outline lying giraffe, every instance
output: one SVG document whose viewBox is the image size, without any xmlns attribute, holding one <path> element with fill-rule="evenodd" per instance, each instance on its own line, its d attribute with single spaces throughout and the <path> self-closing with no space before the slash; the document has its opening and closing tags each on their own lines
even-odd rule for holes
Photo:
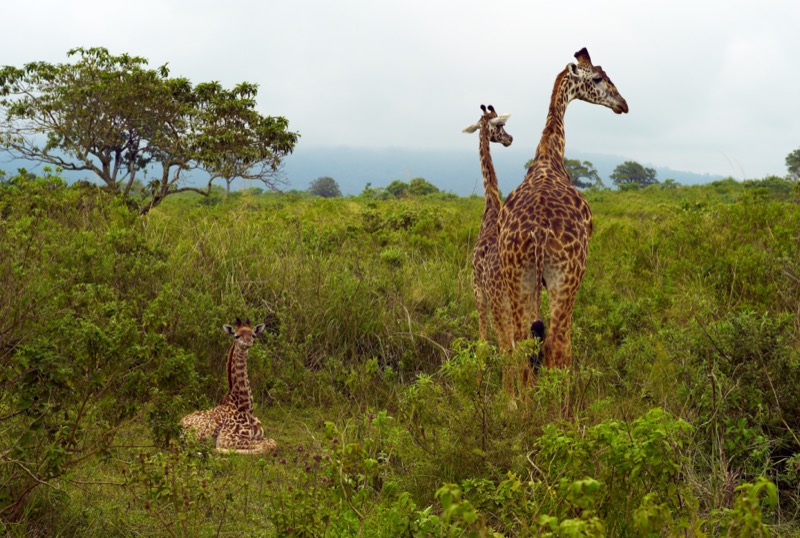
<svg viewBox="0 0 800 538">
<path fill-rule="evenodd" d="M 223 325 L 224 331 L 235 339 L 228 353 L 226 368 L 228 381 L 228 391 L 217 406 L 211 409 L 193 412 L 181 419 L 180 423 L 185 431 L 194 430 L 196 439 L 201 440 L 211 438 L 215 440 L 215 449 L 226 454 L 232 452 L 246 454 L 266 453 L 275 450 L 276 444 L 274 440 L 264 438 L 264 431 L 259 419 L 254 416 L 252 395 L 247 372 L 247 361 L 249 348 L 253 345 L 254 339 L 264 332 L 265 325 L 261 324 L 251 328 L 249 319 L 243 323 L 237 317 L 235 327 Z"/>
<path fill-rule="evenodd" d="M 490 151 L 490 143 L 499 143 L 506 147 L 510 146 L 514 138 L 503 129 L 511 114 L 498 115 L 492 105 L 481 105 L 482 115 L 478 122 L 463 129 L 464 133 L 472 133 L 479 129 L 479 155 L 484 184 L 485 204 L 478 238 L 472 256 L 473 278 L 473 287 L 479 315 L 479 338 L 485 341 L 487 337 L 489 310 L 497 327 L 497 317 L 503 313 L 502 303 L 505 299 L 505 293 L 500 276 L 500 264 L 497 248 L 497 225 L 501 204 L 497 178 Z"/>
<path fill-rule="evenodd" d="M 570 335 L 574 302 L 584 274 L 589 240 L 592 234 L 592 215 L 588 204 L 580 192 L 572 185 L 564 164 L 565 131 L 564 116 L 568 103 L 574 99 L 605 106 L 619 114 L 628 112 L 628 105 L 601 67 L 593 65 L 587 50 L 583 48 L 575 54 L 578 64 L 570 64 L 556 77 L 545 127 L 533 161 L 522 184 L 509 194 L 500 212 L 499 225 L 499 251 L 502 268 L 502 275 L 509 301 L 511 323 L 496 330 L 505 332 L 501 340 L 507 348 L 528 337 L 530 332 L 544 334 L 540 313 L 540 301 L 543 284 L 547 289 L 550 308 L 549 331 L 544 343 L 544 364 L 549 367 L 567 367 L 570 363 Z"/>
</svg>

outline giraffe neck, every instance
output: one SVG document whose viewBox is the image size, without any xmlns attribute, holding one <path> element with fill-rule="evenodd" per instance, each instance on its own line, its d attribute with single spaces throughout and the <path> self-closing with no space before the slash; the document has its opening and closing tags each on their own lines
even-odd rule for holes
<svg viewBox="0 0 800 538">
<path fill-rule="evenodd" d="M 482 171 L 485 196 L 485 205 L 481 228 L 481 236 L 487 230 L 496 228 L 498 218 L 501 205 L 497 179 L 491 155 L 487 121 L 483 120 L 481 124 L 480 133 L 479 154 Z"/>
<path fill-rule="evenodd" d="M 547 167 L 557 172 L 555 176 L 568 178 L 564 166 L 565 137 L 564 118 L 568 104 L 574 98 L 566 69 L 557 76 L 554 85 L 545 127 L 535 155 L 533 170 L 535 171 L 542 167 Z M 540 176 L 540 174 L 529 173 L 528 178 Z"/>
<path fill-rule="evenodd" d="M 240 412 L 252 412 L 252 395 L 247 370 L 247 363 L 248 351 L 241 349 L 234 343 L 229 351 L 227 363 L 227 373 L 229 390 L 222 401 L 231 403 L 235 405 Z"/>
</svg>

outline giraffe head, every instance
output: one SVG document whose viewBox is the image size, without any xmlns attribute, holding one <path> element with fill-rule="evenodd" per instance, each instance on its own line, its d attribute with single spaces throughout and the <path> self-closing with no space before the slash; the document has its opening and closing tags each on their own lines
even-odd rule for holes
<svg viewBox="0 0 800 538">
<path fill-rule="evenodd" d="M 483 127 L 487 129 L 489 142 L 500 143 L 506 147 L 510 146 L 514 138 L 505 131 L 504 127 L 508 120 L 511 114 L 498 115 L 492 105 L 487 106 L 481 104 L 481 109 L 483 112 L 482 116 L 478 122 L 464 128 L 461 132 L 471 133 Z"/>
<path fill-rule="evenodd" d="M 600 66 L 593 66 L 587 48 L 583 48 L 575 54 L 578 64 L 571 63 L 567 65 L 566 74 L 572 85 L 572 97 L 595 104 L 606 106 L 618 114 L 627 113 L 628 109 L 627 103 L 605 72 Z"/>
<path fill-rule="evenodd" d="M 238 318 L 235 319 L 235 327 L 230 325 L 223 325 L 223 328 L 227 334 L 234 337 L 235 340 L 234 345 L 241 349 L 246 350 L 253 346 L 255 338 L 261 335 L 265 328 L 265 324 L 260 324 L 253 328 L 252 329 L 250 321 L 248 318 L 244 323 Z"/>
</svg>

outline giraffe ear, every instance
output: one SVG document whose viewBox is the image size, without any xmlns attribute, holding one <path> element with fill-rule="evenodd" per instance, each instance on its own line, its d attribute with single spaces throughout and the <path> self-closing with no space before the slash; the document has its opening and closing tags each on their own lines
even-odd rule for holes
<svg viewBox="0 0 800 538">
<path fill-rule="evenodd" d="M 476 131 L 480 128 L 480 123 L 476 123 L 466 127 L 461 131 L 464 133 L 472 133 Z"/>
<path fill-rule="evenodd" d="M 257 337 L 263 334 L 266 324 L 262 323 L 253 328 L 254 333 Z"/>
<path fill-rule="evenodd" d="M 222 327 L 223 327 L 223 329 L 228 335 L 233 336 L 235 335 L 236 331 L 231 325 L 224 324 Z"/>
<path fill-rule="evenodd" d="M 567 70 L 570 76 L 577 77 L 579 76 L 579 72 L 578 67 L 576 64 L 572 63 L 568 64 L 567 65 Z"/>
<path fill-rule="evenodd" d="M 489 120 L 492 125 L 500 126 L 504 126 L 507 122 L 511 115 L 510 113 L 507 113 L 500 115 L 497 117 L 490 120 Z"/>
</svg>

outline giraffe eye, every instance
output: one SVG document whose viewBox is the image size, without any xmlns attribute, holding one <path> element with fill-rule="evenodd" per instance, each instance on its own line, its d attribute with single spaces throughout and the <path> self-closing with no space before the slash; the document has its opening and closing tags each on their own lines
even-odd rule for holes
<svg viewBox="0 0 800 538">
<path fill-rule="evenodd" d="M 594 76 L 592 80 L 595 84 L 599 84 L 604 79 L 600 76 Z"/>
</svg>

